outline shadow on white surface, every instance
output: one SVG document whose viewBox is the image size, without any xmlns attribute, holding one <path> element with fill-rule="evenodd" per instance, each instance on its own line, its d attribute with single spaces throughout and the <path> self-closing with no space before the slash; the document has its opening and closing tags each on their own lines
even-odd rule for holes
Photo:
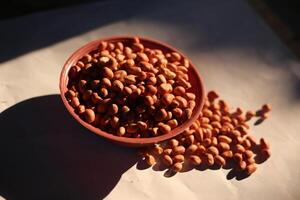
<svg viewBox="0 0 300 200">
<path fill-rule="evenodd" d="M 9 108 L 0 114 L 0 125 L 1 129 L 0 140 L 0 195 L 7 199 L 15 199 L 46 200 L 61 199 L 84 200 L 102 199 L 109 194 L 118 182 L 122 174 L 134 165 L 137 161 L 135 149 L 122 147 L 108 142 L 88 131 L 79 125 L 64 108 L 59 95 L 51 95 L 33 98 L 23 101 Z"/>
</svg>

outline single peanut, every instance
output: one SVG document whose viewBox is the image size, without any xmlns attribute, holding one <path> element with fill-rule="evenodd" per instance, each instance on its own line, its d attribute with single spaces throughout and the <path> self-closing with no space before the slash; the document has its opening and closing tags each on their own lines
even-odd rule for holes
<svg viewBox="0 0 300 200">
<path fill-rule="evenodd" d="M 210 146 L 207 150 L 207 152 L 213 155 L 214 156 L 218 155 L 219 153 L 218 149 L 216 147 L 212 146 Z"/>
<path fill-rule="evenodd" d="M 219 149 L 223 151 L 226 151 L 230 150 L 230 145 L 228 143 L 220 142 L 218 145 Z"/>
<path fill-rule="evenodd" d="M 214 158 L 212 154 L 207 153 L 205 154 L 206 162 L 208 165 L 208 166 L 212 166 L 214 163 Z"/>
<path fill-rule="evenodd" d="M 200 157 L 196 155 L 190 155 L 189 157 L 189 161 L 194 165 L 196 166 L 201 164 L 201 162 L 202 162 Z"/>
<path fill-rule="evenodd" d="M 232 142 L 232 139 L 227 136 L 223 135 L 219 135 L 221 136 L 218 136 L 218 140 L 219 142 L 223 142 L 229 144 Z"/>
<path fill-rule="evenodd" d="M 238 163 L 238 169 L 241 170 L 245 170 L 247 166 L 246 162 L 242 160 L 241 159 Z"/>
<path fill-rule="evenodd" d="M 222 154 L 223 157 L 228 158 L 232 158 L 233 156 L 233 152 L 231 151 L 224 151 Z"/>
<path fill-rule="evenodd" d="M 79 99 L 76 97 L 72 97 L 70 103 L 73 108 L 75 108 L 79 106 L 80 104 Z"/>
<path fill-rule="evenodd" d="M 217 155 L 213 158 L 215 159 L 214 162 L 221 166 L 222 166 L 226 165 L 226 161 L 222 156 L 218 155 Z"/>
<path fill-rule="evenodd" d="M 160 123 L 158 126 L 159 130 L 164 134 L 166 134 L 170 132 L 171 131 L 171 127 L 170 126 L 166 124 Z"/>
<path fill-rule="evenodd" d="M 163 153 L 167 155 L 171 155 L 172 151 L 173 150 L 169 148 L 165 148 L 167 149 L 164 149 Z"/>
<path fill-rule="evenodd" d="M 184 161 L 184 156 L 179 154 L 177 156 L 176 154 L 173 158 L 173 162 L 176 163 L 178 162 L 181 163 Z"/>
<path fill-rule="evenodd" d="M 179 162 L 178 162 L 174 164 L 171 169 L 176 172 L 178 172 L 182 170 L 183 166 L 183 164 Z"/>
<path fill-rule="evenodd" d="M 175 97 L 174 96 L 173 94 L 167 94 L 169 93 L 165 94 L 162 96 L 162 102 L 166 105 L 170 105 Z"/>
<path fill-rule="evenodd" d="M 112 79 L 114 77 L 114 73 L 113 72 L 110 68 L 106 67 L 104 67 L 103 70 L 103 77 L 110 79 Z"/>
<path fill-rule="evenodd" d="M 257 164 L 251 164 L 247 166 L 246 168 L 246 172 L 249 176 L 250 175 L 255 172 L 257 168 L 256 165 Z"/>
<path fill-rule="evenodd" d="M 178 86 L 174 88 L 174 95 L 179 96 L 183 96 L 185 93 L 185 88 L 181 86 Z"/>
<path fill-rule="evenodd" d="M 119 127 L 117 133 L 118 136 L 124 136 L 126 132 L 126 129 L 123 127 Z"/>
<path fill-rule="evenodd" d="M 173 164 L 173 160 L 172 159 L 169 155 L 165 154 L 162 158 L 162 162 L 167 166 L 171 166 Z"/>
<path fill-rule="evenodd" d="M 115 104 L 111 104 L 108 108 L 108 114 L 113 115 L 117 113 L 118 113 L 118 106 Z"/>
<path fill-rule="evenodd" d="M 194 144 L 190 145 L 186 150 L 187 155 L 188 154 L 192 154 L 196 152 L 198 150 L 198 146 Z"/>
<path fill-rule="evenodd" d="M 178 125 L 178 121 L 176 119 L 172 119 L 167 122 L 167 123 L 171 128 L 172 129 L 176 128 Z"/>
<path fill-rule="evenodd" d="M 95 118 L 95 114 L 93 110 L 91 109 L 86 109 L 84 113 L 85 120 L 89 123 L 90 123 L 94 122 Z"/>
<path fill-rule="evenodd" d="M 151 155 L 147 154 L 145 157 L 145 160 L 149 166 L 151 166 L 155 164 L 156 162 L 155 158 Z"/>
<path fill-rule="evenodd" d="M 174 139 L 172 139 L 168 142 L 168 146 L 174 149 L 174 148 L 178 146 L 179 144 L 178 140 Z"/>
<path fill-rule="evenodd" d="M 185 147 L 183 146 L 178 146 L 174 147 L 172 152 L 173 152 L 174 155 L 180 154 L 184 154 L 185 152 Z"/>
</svg>

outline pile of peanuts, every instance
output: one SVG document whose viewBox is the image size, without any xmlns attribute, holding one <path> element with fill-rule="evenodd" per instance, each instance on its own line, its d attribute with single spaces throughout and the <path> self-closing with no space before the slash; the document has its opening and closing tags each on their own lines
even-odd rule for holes
<svg viewBox="0 0 300 200">
<path fill-rule="evenodd" d="M 141 151 L 141 154 L 146 162 L 151 166 L 158 162 L 163 163 L 166 167 L 175 172 L 181 172 L 185 163 L 196 167 L 200 165 L 225 167 L 229 163 L 233 163 L 233 169 L 244 172 L 249 175 L 256 171 L 256 156 L 259 154 L 265 160 L 271 156 L 269 143 L 262 137 L 259 142 L 249 132 L 249 125 L 246 123 L 255 116 L 261 122 L 267 118 L 272 106 L 268 104 L 263 105 L 261 109 L 255 112 L 251 111 L 243 112 L 242 108 L 238 108 L 234 111 L 230 113 L 229 105 L 223 100 L 218 100 L 219 95 L 214 91 L 210 91 L 207 95 L 204 106 L 199 118 L 186 130 L 174 138 L 160 144 L 157 144 Z"/>
<path fill-rule="evenodd" d="M 139 38 L 133 38 L 131 42 L 100 42 L 98 49 L 83 56 L 75 65 L 70 68 L 68 75 L 69 79 L 68 84 L 68 90 L 65 94 L 66 98 L 77 114 L 88 123 L 105 131 L 123 137 L 152 137 L 168 133 L 173 129 L 178 126 L 191 117 L 195 104 L 195 94 L 191 92 L 191 85 L 188 74 L 190 63 L 177 52 L 164 52 L 158 49 L 150 49 L 143 45 Z"/>
</svg>

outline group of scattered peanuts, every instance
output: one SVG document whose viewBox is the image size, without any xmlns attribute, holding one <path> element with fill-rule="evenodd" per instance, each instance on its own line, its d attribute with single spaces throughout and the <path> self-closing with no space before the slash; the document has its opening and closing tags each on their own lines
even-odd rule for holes
<svg viewBox="0 0 300 200">
<path fill-rule="evenodd" d="M 134 38 L 129 42 L 100 42 L 98 49 L 83 56 L 75 65 L 70 68 L 69 73 L 68 90 L 65 95 L 69 103 L 80 117 L 88 123 L 105 131 L 123 137 L 152 137 L 168 133 L 173 129 L 178 126 L 191 117 L 195 104 L 195 94 L 190 91 L 191 85 L 189 81 L 188 70 L 190 65 L 189 61 L 176 52 L 171 52 L 167 53 L 157 49 L 146 48 L 138 38 Z"/>
<path fill-rule="evenodd" d="M 186 130 L 174 138 L 160 144 L 156 144 L 146 149 L 142 150 L 141 154 L 150 167 L 157 162 L 161 162 L 168 168 L 176 172 L 180 172 L 183 168 L 184 164 L 186 163 L 195 167 L 201 165 L 211 166 L 216 165 L 220 167 L 226 166 L 229 162 L 234 164 L 233 169 L 245 172 L 248 176 L 257 170 L 255 155 L 260 154 L 265 159 L 269 158 L 271 154 L 269 143 L 262 137 L 258 143 L 253 135 L 249 134 L 249 125 L 246 123 L 254 117 L 257 117 L 259 122 L 265 120 L 272 107 L 268 104 L 263 105 L 261 109 L 255 112 L 251 111 L 244 112 L 240 107 L 231 113 L 227 103 L 223 100 L 218 100 L 219 95 L 214 91 L 210 91 L 207 95 L 203 109 L 198 119 Z"/>
</svg>

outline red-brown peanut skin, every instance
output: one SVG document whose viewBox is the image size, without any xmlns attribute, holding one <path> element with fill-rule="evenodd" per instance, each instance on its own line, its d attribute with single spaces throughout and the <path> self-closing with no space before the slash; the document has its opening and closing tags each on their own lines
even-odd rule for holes
<svg viewBox="0 0 300 200">
<path fill-rule="evenodd" d="M 191 63 L 189 67 L 189 72 L 192 76 L 190 80 L 192 84 L 197 83 L 198 87 L 193 87 L 192 89 L 196 89 L 196 101 L 196 105 L 191 118 L 187 121 L 174 129 L 167 134 L 151 138 L 128 138 L 116 136 L 112 135 L 100 130 L 85 122 L 80 118 L 68 104 L 64 94 L 66 90 L 67 75 L 70 68 L 74 63 L 74 61 L 91 51 L 93 49 L 98 48 L 100 41 L 94 41 L 81 48 L 73 54 L 70 58 L 66 63 L 62 71 L 61 76 L 60 84 L 61 94 L 63 101 L 68 110 L 78 122 L 93 132 L 108 139 L 125 145 L 134 146 L 140 146 L 152 144 L 173 137 L 181 132 L 180 130 L 184 129 L 190 125 L 195 119 L 199 114 L 203 103 L 204 93 L 202 81 L 197 72 Z M 162 44 L 158 42 L 147 39 L 141 39 L 141 41 L 147 46 L 164 49 L 169 49 L 174 52 L 175 50 L 167 45 Z M 120 38 L 113 38 L 103 39 L 106 41 L 127 41 L 132 39 L 118 37 Z M 109 71 L 106 77 L 111 78 Z M 114 48 L 111 45 L 110 49 Z"/>
</svg>

